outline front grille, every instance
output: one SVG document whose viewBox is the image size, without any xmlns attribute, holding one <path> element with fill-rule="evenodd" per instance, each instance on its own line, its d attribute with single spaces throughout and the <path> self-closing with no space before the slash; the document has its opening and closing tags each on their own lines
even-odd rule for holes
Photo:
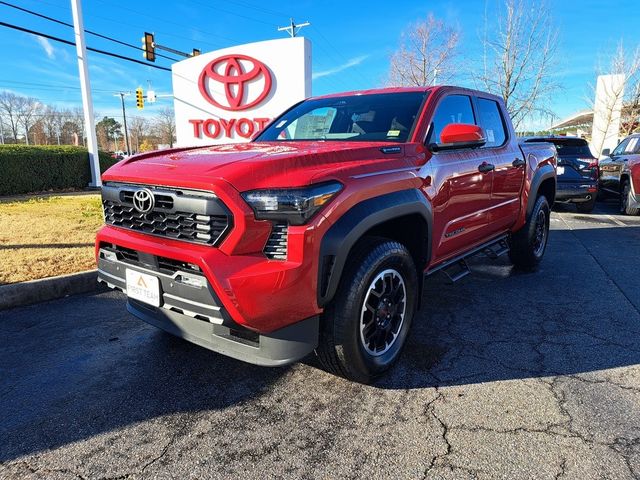
<svg viewBox="0 0 640 480">
<path fill-rule="evenodd" d="M 232 217 L 222 202 L 214 195 L 204 192 L 196 192 L 185 190 L 170 190 L 158 187 L 151 187 L 120 184 L 108 184 L 103 187 L 103 205 L 106 224 L 154 235 L 201 244 L 214 245 L 220 242 L 231 227 Z M 150 190 L 154 200 L 154 208 L 147 213 L 139 212 L 134 205 L 133 197 L 136 191 L 145 188 Z"/>
<path fill-rule="evenodd" d="M 140 252 L 117 245 L 103 242 L 100 245 L 100 254 L 101 258 L 105 258 L 105 251 L 115 255 L 115 258 L 119 261 L 135 266 L 146 268 L 151 268 L 165 274 L 172 275 L 178 272 L 185 272 L 201 274 L 202 272 L 201 268 L 197 265 L 187 262 Z"/>
<path fill-rule="evenodd" d="M 271 259 L 286 260 L 287 256 L 287 252 L 288 224 L 273 224 L 272 231 L 268 239 L 263 251 L 266 256 Z"/>
</svg>

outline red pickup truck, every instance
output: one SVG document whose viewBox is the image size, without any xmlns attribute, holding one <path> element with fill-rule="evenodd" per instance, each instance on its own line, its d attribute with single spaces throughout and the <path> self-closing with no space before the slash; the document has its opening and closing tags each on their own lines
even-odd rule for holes
<svg viewBox="0 0 640 480">
<path fill-rule="evenodd" d="M 464 259 L 481 251 L 492 257 L 508 252 L 515 266 L 533 270 L 543 257 L 548 239 L 550 209 L 556 191 L 556 154 L 552 144 L 519 144 L 502 100 L 486 93 L 454 87 L 380 89 L 310 98 L 297 104 L 274 120 L 251 143 L 181 149 L 141 154 L 122 161 L 104 173 L 102 195 L 106 225 L 97 234 L 96 251 L 100 281 L 128 293 L 127 309 L 134 315 L 162 329 L 217 352 L 255 364 L 276 366 L 296 361 L 314 351 L 328 370 L 367 383 L 389 368 L 398 357 L 420 303 L 428 306 L 429 298 L 421 298 L 423 279 L 440 270 L 456 281 L 470 271 Z"/>
</svg>

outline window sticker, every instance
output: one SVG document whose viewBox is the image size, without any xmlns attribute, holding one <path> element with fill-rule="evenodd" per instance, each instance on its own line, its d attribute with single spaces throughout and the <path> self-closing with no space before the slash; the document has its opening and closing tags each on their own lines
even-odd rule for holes
<svg viewBox="0 0 640 480">
<path fill-rule="evenodd" d="M 493 143 L 495 142 L 495 138 L 493 129 L 487 129 L 486 131 L 488 144 L 489 143 Z"/>
<path fill-rule="evenodd" d="M 387 134 L 388 137 L 396 137 L 400 135 L 400 130 L 389 130 Z"/>
</svg>

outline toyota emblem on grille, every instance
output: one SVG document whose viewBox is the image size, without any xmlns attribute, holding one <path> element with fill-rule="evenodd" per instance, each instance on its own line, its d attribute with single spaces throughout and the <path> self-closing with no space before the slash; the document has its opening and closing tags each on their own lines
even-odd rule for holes
<svg viewBox="0 0 640 480">
<path fill-rule="evenodd" d="M 154 208 L 155 200 L 153 194 L 150 190 L 146 189 L 136 190 L 133 196 L 133 204 L 136 210 L 142 213 L 148 213 Z"/>
</svg>

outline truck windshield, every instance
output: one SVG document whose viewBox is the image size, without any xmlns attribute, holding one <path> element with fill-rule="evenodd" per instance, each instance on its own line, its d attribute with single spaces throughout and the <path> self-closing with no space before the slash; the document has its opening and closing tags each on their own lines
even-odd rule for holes
<svg viewBox="0 0 640 480">
<path fill-rule="evenodd" d="M 256 138 L 256 141 L 316 141 L 320 140 L 333 141 L 377 141 L 406 142 L 416 122 L 422 104 L 429 92 L 401 92 L 397 93 L 365 94 L 305 100 L 278 118 Z"/>
</svg>

